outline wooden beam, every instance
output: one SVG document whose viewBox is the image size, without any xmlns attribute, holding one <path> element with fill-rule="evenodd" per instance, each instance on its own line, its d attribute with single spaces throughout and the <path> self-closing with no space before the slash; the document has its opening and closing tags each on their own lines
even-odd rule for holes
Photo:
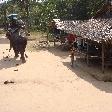
<svg viewBox="0 0 112 112">
<path fill-rule="evenodd" d="M 56 41 L 55 37 L 53 37 L 54 39 L 54 46 L 56 46 Z"/>
<path fill-rule="evenodd" d="M 102 39 L 102 73 L 104 73 L 104 60 L 105 62 L 104 57 L 105 59 L 104 52 L 104 41 Z"/>
</svg>

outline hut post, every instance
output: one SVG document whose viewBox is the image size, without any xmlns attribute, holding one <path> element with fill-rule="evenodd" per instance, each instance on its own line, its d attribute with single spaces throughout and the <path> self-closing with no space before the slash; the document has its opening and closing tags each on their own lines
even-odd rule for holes
<svg viewBox="0 0 112 112">
<path fill-rule="evenodd" d="M 54 46 L 56 46 L 56 41 L 55 37 L 53 37 L 54 39 Z"/>
<path fill-rule="evenodd" d="M 89 42 L 87 38 L 87 66 L 89 66 Z"/>
<path fill-rule="evenodd" d="M 49 32 L 47 28 L 47 35 L 46 37 L 47 41 L 47 45 L 49 42 Z"/>
<path fill-rule="evenodd" d="M 104 60 L 105 62 L 104 57 L 105 59 L 104 54 L 104 41 L 102 39 L 102 73 L 104 73 Z"/>
</svg>

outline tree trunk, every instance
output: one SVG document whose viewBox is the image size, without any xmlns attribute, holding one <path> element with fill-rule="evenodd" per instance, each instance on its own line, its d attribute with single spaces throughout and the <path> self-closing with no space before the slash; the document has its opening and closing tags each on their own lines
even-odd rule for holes
<svg viewBox="0 0 112 112">
<path fill-rule="evenodd" d="M 26 26 L 28 33 L 29 31 L 29 0 L 25 0 L 25 6 L 26 18 Z"/>
</svg>

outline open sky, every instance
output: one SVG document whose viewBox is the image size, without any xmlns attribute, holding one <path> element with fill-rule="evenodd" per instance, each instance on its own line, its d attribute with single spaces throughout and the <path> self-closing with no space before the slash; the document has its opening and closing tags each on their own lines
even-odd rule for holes
<svg viewBox="0 0 112 112">
<path fill-rule="evenodd" d="M 4 3 L 6 1 L 7 2 L 9 0 L 0 0 L 0 4 Z M 42 2 L 42 0 L 41 0 L 37 0 L 35 1 Z"/>
<path fill-rule="evenodd" d="M 0 4 L 4 3 L 6 1 L 7 2 L 9 0 L 0 0 Z"/>
</svg>

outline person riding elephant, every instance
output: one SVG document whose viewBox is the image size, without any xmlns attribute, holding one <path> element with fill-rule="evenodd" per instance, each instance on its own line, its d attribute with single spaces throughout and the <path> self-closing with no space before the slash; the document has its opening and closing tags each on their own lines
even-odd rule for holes
<svg viewBox="0 0 112 112">
<path fill-rule="evenodd" d="M 6 35 L 9 40 L 10 40 L 10 51 L 12 47 L 13 49 L 15 54 L 15 58 L 16 57 L 20 56 L 18 55 L 20 52 L 22 61 L 25 61 L 24 54 L 27 43 L 27 39 L 25 37 L 25 33 L 24 28 L 25 30 L 25 25 L 23 21 L 22 20 L 18 20 L 18 18 L 14 15 L 13 14 L 8 16 L 9 20 L 9 24 L 8 31 Z M 24 32 L 24 36 L 23 34 Z"/>
<path fill-rule="evenodd" d="M 9 20 L 8 31 L 6 35 L 7 37 L 10 41 L 10 51 L 12 47 L 12 43 L 14 40 L 15 42 L 18 37 L 20 28 L 21 28 L 21 24 L 19 24 L 19 22 L 16 16 L 18 15 L 15 14 L 10 14 L 8 17 Z M 17 57 L 17 56 L 18 55 L 14 56 Z"/>
<path fill-rule="evenodd" d="M 18 18 L 12 15 L 11 15 L 7 17 L 9 18 L 9 29 L 11 31 L 12 35 L 16 36 L 14 34 L 18 34 L 19 35 L 18 33 L 19 33 L 19 31 L 20 29 L 24 29 L 25 28 L 25 25 L 23 21 L 18 19 Z M 17 37 L 17 36 L 16 37 Z"/>
</svg>

